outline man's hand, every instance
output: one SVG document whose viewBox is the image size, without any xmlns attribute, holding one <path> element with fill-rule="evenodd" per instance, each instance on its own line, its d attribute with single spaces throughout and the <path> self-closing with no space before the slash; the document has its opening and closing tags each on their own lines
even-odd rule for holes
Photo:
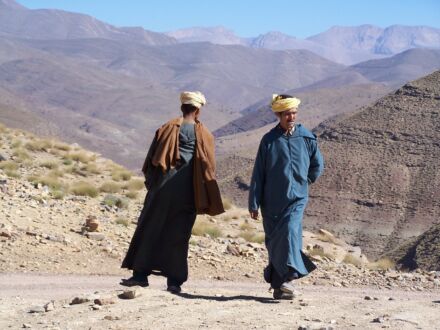
<svg viewBox="0 0 440 330">
<path fill-rule="evenodd" d="M 258 210 L 249 210 L 250 215 L 252 219 L 257 220 L 259 215 L 259 214 Z"/>
</svg>

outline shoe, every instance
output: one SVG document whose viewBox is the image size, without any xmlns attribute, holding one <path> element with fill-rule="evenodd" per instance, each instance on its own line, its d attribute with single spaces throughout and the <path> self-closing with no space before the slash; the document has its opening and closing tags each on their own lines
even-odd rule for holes
<svg viewBox="0 0 440 330">
<path fill-rule="evenodd" d="M 130 279 L 122 279 L 120 283 L 120 285 L 130 287 L 135 286 L 148 287 L 149 285 L 149 284 L 148 280 L 140 280 L 136 278 L 132 277 L 128 278 Z"/>
<path fill-rule="evenodd" d="M 280 286 L 280 290 L 285 293 L 292 294 L 296 293 L 295 292 L 295 287 L 292 282 L 293 281 L 289 281 L 282 283 L 282 285 Z"/>
<path fill-rule="evenodd" d="M 181 287 L 176 285 L 170 285 L 167 287 L 167 291 L 172 292 L 170 293 L 176 294 L 181 292 Z"/>
<path fill-rule="evenodd" d="M 296 296 L 292 293 L 288 293 L 284 292 L 280 289 L 274 289 L 273 296 L 274 299 L 279 300 L 293 300 L 295 297 Z"/>
</svg>

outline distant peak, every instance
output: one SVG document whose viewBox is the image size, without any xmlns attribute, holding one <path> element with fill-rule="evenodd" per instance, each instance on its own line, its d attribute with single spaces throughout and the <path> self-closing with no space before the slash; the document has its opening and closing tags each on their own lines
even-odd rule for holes
<svg viewBox="0 0 440 330">
<path fill-rule="evenodd" d="M 20 4 L 13 0 L 0 0 L 0 8 L 5 7 L 11 9 L 28 9 Z"/>
</svg>

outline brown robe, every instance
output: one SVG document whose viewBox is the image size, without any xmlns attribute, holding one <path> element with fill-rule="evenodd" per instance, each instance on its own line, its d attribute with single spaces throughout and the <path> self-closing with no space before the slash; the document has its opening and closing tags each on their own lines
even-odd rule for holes
<svg viewBox="0 0 440 330">
<path fill-rule="evenodd" d="M 218 215 L 224 212 L 223 204 L 215 175 L 215 148 L 214 137 L 209 131 L 200 121 L 196 120 L 195 126 L 196 142 L 196 147 L 194 161 L 194 193 L 196 210 L 198 214 Z M 150 177 L 154 167 L 160 167 L 164 173 L 171 168 L 175 167 L 179 159 L 179 130 L 184 118 L 175 118 L 166 123 L 156 131 L 155 137 L 145 160 L 142 170 L 146 179 L 147 188 L 149 188 Z"/>
</svg>

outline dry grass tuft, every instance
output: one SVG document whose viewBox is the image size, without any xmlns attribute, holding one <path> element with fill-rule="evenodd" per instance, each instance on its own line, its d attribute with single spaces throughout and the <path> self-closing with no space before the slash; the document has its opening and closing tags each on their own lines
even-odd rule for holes
<svg viewBox="0 0 440 330">
<path fill-rule="evenodd" d="M 384 257 L 374 262 L 367 264 L 367 266 L 369 269 L 376 270 L 384 270 L 395 269 L 396 265 L 394 261 L 387 257 Z"/>
<path fill-rule="evenodd" d="M 128 200 L 127 200 L 124 198 L 118 197 L 114 195 L 109 194 L 105 196 L 102 203 L 105 205 L 113 207 L 114 206 L 118 207 L 119 208 L 127 208 L 129 204 Z"/>
<path fill-rule="evenodd" d="M 315 256 L 319 256 L 323 258 L 325 257 L 326 258 L 333 260 L 335 260 L 335 256 L 333 254 L 325 252 L 324 249 L 315 247 L 311 248 L 313 249 L 307 250 L 307 251 L 309 255 Z"/>
<path fill-rule="evenodd" d="M 45 161 L 41 163 L 40 164 L 41 167 L 44 167 L 50 169 L 57 169 L 59 165 L 58 162 L 51 160 L 53 161 Z"/>
<path fill-rule="evenodd" d="M 227 198 L 222 198 L 223 206 L 224 209 L 226 210 L 230 210 L 233 206 L 232 202 Z"/>
<path fill-rule="evenodd" d="M 130 223 L 128 220 L 124 218 L 118 217 L 115 221 L 116 224 L 126 226 L 124 227 L 128 227 Z"/>
<path fill-rule="evenodd" d="M 208 235 L 213 238 L 221 237 L 223 234 L 221 230 L 221 229 L 214 225 L 206 223 L 202 221 L 197 221 L 192 229 L 192 235 L 199 236 L 204 236 Z"/>
<path fill-rule="evenodd" d="M 5 170 L 5 174 L 10 178 L 20 178 L 21 176 L 17 171 L 13 170 Z"/>
<path fill-rule="evenodd" d="M 47 152 L 52 146 L 52 141 L 45 139 L 40 139 L 36 140 L 30 141 L 25 144 L 25 148 L 31 151 L 35 152 L 39 151 L 43 151 Z"/>
<path fill-rule="evenodd" d="M 245 239 L 246 241 L 256 243 L 263 243 L 265 239 L 265 237 L 264 233 L 257 233 L 253 231 L 249 230 L 247 230 L 242 232 L 241 232 L 239 236 Z"/>
<path fill-rule="evenodd" d="M 133 199 L 136 199 L 138 196 L 138 192 L 134 191 L 129 191 L 124 194 L 127 198 Z"/>
<path fill-rule="evenodd" d="M 69 153 L 64 156 L 64 159 L 71 159 L 69 160 L 80 162 L 84 164 L 87 164 L 92 161 L 96 160 L 96 155 L 94 154 L 90 154 L 84 151 L 76 151 L 78 152 L 73 152 Z"/>
<path fill-rule="evenodd" d="M 13 151 L 12 155 L 15 157 L 17 162 L 22 162 L 26 160 L 31 159 L 30 155 L 25 150 L 21 148 L 17 148 L 17 149 Z"/>
<path fill-rule="evenodd" d="M 75 183 L 71 186 L 69 191 L 73 194 L 79 196 L 88 196 L 93 198 L 97 196 L 98 196 L 99 193 L 95 186 L 87 182 L 83 181 L 80 181 Z"/>
<path fill-rule="evenodd" d="M 112 179 L 115 181 L 127 181 L 131 179 L 132 175 L 133 174 L 129 171 L 124 169 L 125 170 L 116 170 L 112 172 Z"/>
<path fill-rule="evenodd" d="M 144 188 L 144 180 L 140 179 L 132 179 L 123 185 L 123 189 L 125 189 L 131 191 L 138 191 Z"/>
<path fill-rule="evenodd" d="M 111 193 L 115 193 L 119 192 L 122 188 L 121 185 L 112 181 L 107 181 L 109 182 L 104 182 L 99 189 L 102 192 Z"/>
<path fill-rule="evenodd" d="M 4 162 L 0 162 L 0 169 L 4 170 L 5 171 L 16 171 L 18 168 L 19 167 L 17 163 L 12 161 L 2 161 Z"/>
<path fill-rule="evenodd" d="M 357 257 L 350 253 L 347 253 L 342 261 L 342 262 L 347 264 L 351 264 L 355 266 L 360 266 L 362 265 L 362 261 Z"/>
</svg>

